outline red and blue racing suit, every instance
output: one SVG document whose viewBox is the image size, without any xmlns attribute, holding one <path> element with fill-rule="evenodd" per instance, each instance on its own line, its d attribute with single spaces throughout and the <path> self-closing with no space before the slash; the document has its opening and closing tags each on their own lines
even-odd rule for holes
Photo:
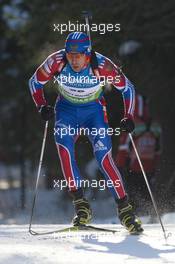
<svg viewBox="0 0 175 264">
<path fill-rule="evenodd" d="M 74 146 L 78 135 L 66 132 L 64 136 L 59 133 L 60 129 L 68 129 L 68 127 L 76 130 L 82 128 L 88 129 L 88 136 L 92 144 L 94 150 L 94 154 L 98 162 L 100 168 L 107 181 L 110 181 L 109 188 L 112 192 L 116 200 L 126 197 L 126 195 L 121 176 L 119 171 L 114 163 L 111 152 L 112 147 L 111 142 L 111 137 L 106 133 L 104 137 L 99 133 L 90 133 L 104 129 L 107 131 L 108 125 L 104 100 L 103 95 L 103 88 L 100 81 L 100 77 L 107 79 L 109 76 L 113 87 L 121 91 L 123 97 L 125 112 L 124 117 L 132 118 L 133 117 L 135 97 L 134 87 L 124 74 L 119 71 L 117 66 L 108 58 L 96 52 L 96 56 L 98 61 L 98 72 L 99 76 L 94 80 L 95 75 L 94 74 L 90 63 L 78 73 L 73 71 L 68 62 L 65 66 L 63 60 L 65 53 L 64 49 L 51 54 L 39 67 L 29 81 L 30 90 L 34 101 L 37 107 L 47 104 L 43 91 L 43 85 L 52 79 L 57 82 L 58 86 L 59 94 L 55 107 L 55 140 L 61 164 L 63 175 L 67 182 L 70 191 L 75 191 L 80 188 L 82 179 L 75 159 Z M 82 80 L 89 80 L 87 81 L 79 81 Z M 59 73 L 57 77 L 54 76 Z"/>
</svg>

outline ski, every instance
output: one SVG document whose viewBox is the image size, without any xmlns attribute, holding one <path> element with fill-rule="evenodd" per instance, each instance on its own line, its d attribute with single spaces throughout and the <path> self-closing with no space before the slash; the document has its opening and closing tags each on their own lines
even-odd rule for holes
<svg viewBox="0 0 175 264">
<path fill-rule="evenodd" d="M 80 227 L 80 230 L 85 230 L 90 231 L 88 230 L 97 231 L 106 232 L 115 233 L 120 231 L 118 230 L 113 230 L 111 229 L 98 227 L 90 225 L 88 225 Z M 84 228 L 86 229 L 83 229 Z"/>
<path fill-rule="evenodd" d="M 107 232 L 115 234 L 116 233 L 121 231 L 117 230 L 113 230 L 111 229 L 98 227 L 90 225 L 82 225 L 80 226 L 72 226 L 56 230 L 52 231 L 42 232 L 37 232 L 31 229 L 29 229 L 29 233 L 32 235 L 47 235 L 57 233 L 76 232 L 77 231 L 92 231 L 103 232 Z"/>
</svg>

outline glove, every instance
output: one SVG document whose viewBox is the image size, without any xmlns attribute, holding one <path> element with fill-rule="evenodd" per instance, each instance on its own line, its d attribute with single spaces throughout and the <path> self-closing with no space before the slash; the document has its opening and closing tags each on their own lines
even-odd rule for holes
<svg viewBox="0 0 175 264">
<path fill-rule="evenodd" d="M 126 118 L 123 118 L 120 122 L 120 127 L 122 132 L 127 132 L 129 133 L 133 131 L 135 127 L 135 125 L 132 119 L 130 118 L 124 117 Z"/>
<path fill-rule="evenodd" d="M 54 108 L 52 106 L 48 105 L 43 105 L 39 107 L 38 111 L 40 114 L 42 119 L 46 121 L 47 121 L 53 118 L 54 114 Z"/>
</svg>

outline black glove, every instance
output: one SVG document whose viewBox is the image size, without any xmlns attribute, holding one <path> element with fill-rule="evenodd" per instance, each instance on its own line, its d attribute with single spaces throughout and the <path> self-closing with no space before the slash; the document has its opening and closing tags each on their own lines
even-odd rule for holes
<svg viewBox="0 0 175 264">
<path fill-rule="evenodd" d="M 130 118 L 123 118 L 120 122 L 120 127 L 122 132 L 128 132 L 129 133 L 133 131 L 135 127 L 135 125 L 132 119 Z"/>
<path fill-rule="evenodd" d="M 43 105 L 39 107 L 38 111 L 40 114 L 43 120 L 47 121 L 53 118 L 54 114 L 54 108 L 52 106 L 48 105 Z"/>
</svg>

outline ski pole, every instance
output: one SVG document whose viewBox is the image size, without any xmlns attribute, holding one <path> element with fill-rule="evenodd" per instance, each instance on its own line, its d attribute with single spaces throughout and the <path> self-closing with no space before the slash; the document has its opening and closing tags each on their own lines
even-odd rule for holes
<svg viewBox="0 0 175 264">
<path fill-rule="evenodd" d="M 129 135 L 129 136 L 133 147 L 137 157 L 140 167 L 146 183 L 148 189 L 153 205 L 155 211 L 159 220 L 160 224 L 161 225 L 165 240 L 166 240 L 167 236 L 166 235 L 165 229 L 161 219 L 160 215 L 158 211 L 157 205 L 152 193 L 147 177 L 145 172 L 141 161 L 137 150 L 132 136 L 130 132 Z"/>
<path fill-rule="evenodd" d="M 46 139 L 47 135 L 48 127 L 48 121 L 46 121 L 45 126 L 43 138 L 41 151 L 40 156 L 39 164 L 38 169 L 36 182 L 34 195 L 33 200 L 32 206 L 30 219 L 29 226 L 29 232 L 33 235 L 36 233 L 31 229 L 33 216 L 34 212 L 35 205 L 37 193 L 38 186 L 40 174 L 42 165 L 44 152 Z"/>
</svg>

